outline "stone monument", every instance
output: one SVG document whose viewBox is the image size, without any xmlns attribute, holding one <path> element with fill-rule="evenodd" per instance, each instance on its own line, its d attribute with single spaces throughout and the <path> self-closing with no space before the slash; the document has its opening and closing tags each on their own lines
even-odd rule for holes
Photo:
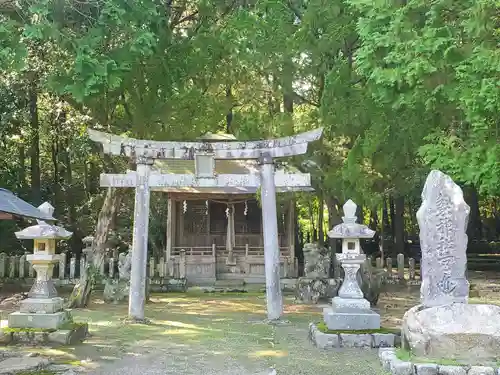
<svg viewBox="0 0 500 375">
<path fill-rule="evenodd" d="M 327 234 L 331 238 L 338 238 L 342 239 L 342 253 L 335 255 L 340 262 L 345 274 L 343 282 L 338 292 L 338 296 L 332 299 L 332 307 L 325 308 L 323 311 L 324 320 L 329 330 L 369 330 L 380 329 L 380 315 L 370 309 L 370 302 L 365 299 L 362 291 L 358 283 L 357 274 L 361 266 L 365 262 L 366 257 L 362 252 L 360 243 L 360 239 L 368 239 L 373 237 L 375 232 L 364 225 L 356 223 L 357 218 L 355 215 L 357 207 L 353 200 L 348 200 L 343 207 L 344 214 L 343 223 L 336 226 Z"/>
<path fill-rule="evenodd" d="M 422 252 L 421 269 L 421 304 L 410 309 L 404 315 L 402 329 L 402 343 L 413 355 L 438 360 L 445 358 L 452 359 L 469 364 L 490 362 L 495 362 L 500 350 L 500 307 L 491 305 L 477 304 L 467 304 L 469 284 L 466 278 L 466 256 L 467 240 L 466 230 L 470 208 L 464 201 L 461 188 L 453 182 L 451 178 L 439 171 L 435 170 L 428 175 L 422 194 L 422 204 L 417 214 Z"/>
<path fill-rule="evenodd" d="M 338 281 L 329 277 L 330 255 L 327 249 L 316 243 L 309 243 L 304 245 L 303 251 L 304 255 L 304 277 L 300 277 L 297 282 L 296 291 L 296 299 L 301 302 L 310 303 L 316 303 L 323 298 L 332 298 L 336 295 L 339 285 Z"/>
<path fill-rule="evenodd" d="M 128 301 L 129 292 L 130 288 L 130 274 L 132 265 L 131 260 L 131 256 L 130 251 L 126 253 L 120 253 L 118 261 L 118 273 L 119 277 L 118 280 L 106 280 L 103 294 L 103 298 L 105 302 L 112 303 L 118 303 L 124 301 Z"/>
<path fill-rule="evenodd" d="M 55 255 L 56 245 L 56 240 L 61 239 L 69 239 L 73 234 L 61 227 L 49 224 L 43 221 L 37 220 L 38 224 L 15 233 L 17 239 L 25 239 L 34 240 L 34 254 L 27 255 L 27 259 L 32 265 L 36 273 L 36 279 L 29 293 L 27 299 L 21 302 L 19 312 L 15 312 L 9 315 L 8 320 L 8 324 L 9 328 L 27 328 L 50 329 L 56 330 L 67 322 L 71 320 L 69 312 L 63 309 L 63 299 L 58 296 L 52 278 L 54 264 L 59 262 L 59 255 Z M 55 209 L 47 202 L 38 207 L 39 210 L 51 217 Z"/>
</svg>

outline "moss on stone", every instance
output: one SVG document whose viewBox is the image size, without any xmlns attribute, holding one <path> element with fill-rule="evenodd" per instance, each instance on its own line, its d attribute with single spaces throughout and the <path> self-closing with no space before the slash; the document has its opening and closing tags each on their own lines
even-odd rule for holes
<svg viewBox="0 0 500 375">
<path fill-rule="evenodd" d="M 466 363 L 458 361 L 454 359 L 440 358 L 442 359 L 431 359 L 414 355 L 409 351 L 399 347 L 396 351 L 396 357 L 402 361 L 406 362 L 417 363 L 429 363 L 446 366 L 463 366 L 470 365 L 473 363 Z M 497 359 L 496 363 L 474 363 L 474 365 L 495 365 L 496 367 L 500 367 L 500 363 Z"/>
<path fill-rule="evenodd" d="M 380 329 L 366 330 L 329 330 L 325 322 L 320 322 L 315 324 L 319 331 L 326 334 L 373 334 L 377 333 L 384 334 L 398 334 L 399 330 L 395 329 L 385 328 L 381 327 Z"/>
<path fill-rule="evenodd" d="M 2 329 L 3 332 L 8 334 L 9 333 L 51 333 L 56 331 L 54 329 L 34 328 L 14 328 L 6 327 Z"/>
<path fill-rule="evenodd" d="M 12 333 L 52 333 L 57 331 L 56 329 L 36 328 L 15 328 L 5 327 L 1 329 L 2 332 L 7 334 Z M 76 330 L 87 325 L 87 323 L 70 321 L 63 324 L 58 330 Z"/>
<path fill-rule="evenodd" d="M 87 326 L 87 323 L 82 322 L 78 322 L 70 321 L 72 322 L 67 322 L 62 325 L 59 329 L 60 330 L 70 330 L 74 331 L 79 329 L 85 326 Z"/>
</svg>

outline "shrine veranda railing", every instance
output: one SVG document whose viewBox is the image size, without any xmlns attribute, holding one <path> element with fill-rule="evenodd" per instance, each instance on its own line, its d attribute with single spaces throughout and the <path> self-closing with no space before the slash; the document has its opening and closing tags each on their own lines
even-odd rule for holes
<svg viewBox="0 0 500 375">
<path fill-rule="evenodd" d="M 214 281 L 212 276 L 206 276 L 208 272 L 203 272 L 205 268 L 216 267 L 218 261 L 224 261 L 224 259 L 216 259 L 205 253 L 213 250 L 207 248 L 202 255 L 196 253 L 196 249 L 187 249 L 178 255 L 172 257 L 170 262 L 166 262 L 164 258 L 150 258 L 148 264 L 148 274 L 151 282 L 155 284 L 161 284 L 163 280 L 171 278 L 178 279 L 186 277 L 189 284 L 203 283 Z M 393 264 L 392 258 L 386 258 L 383 266 L 380 257 L 372 261 L 370 257 L 368 261 L 376 268 L 385 268 L 388 274 L 389 282 L 396 282 L 404 280 L 415 284 L 419 284 L 419 266 L 413 258 L 405 259 L 404 255 L 400 253 Z M 10 280 L 15 282 L 24 280 L 26 284 L 30 284 L 35 275 L 33 268 L 26 259 L 27 253 L 21 256 L 9 256 L 5 253 L 0 253 L 0 281 Z M 61 261 L 55 265 L 53 275 L 56 284 L 63 285 L 75 284 L 79 280 L 81 271 L 85 266 L 85 259 L 73 257 L 68 259 L 65 254 L 61 254 Z M 246 264 L 247 277 L 264 277 L 264 263 L 262 257 L 249 255 L 247 256 L 236 256 L 241 262 Z M 298 267 L 297 258 L 293 263 L 289 257 L 281 257 L 280 272 L 282 278 L 298 278 Z M 101 266 L 100 273 L 107 278 L 118 278 L 117 260 L 108 257 Z M 340 269 L 335 267 L 333 277 L 340 278 Z M 217 273 L 215 268 L 211 270 L 211 274 Z"/>
</svg>

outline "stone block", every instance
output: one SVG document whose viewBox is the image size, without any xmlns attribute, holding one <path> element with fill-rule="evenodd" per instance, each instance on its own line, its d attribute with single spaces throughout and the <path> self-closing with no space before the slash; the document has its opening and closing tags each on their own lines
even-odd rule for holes
<svg viewBox="0 0 500 375">
<path fill-rule="evenodd" d="M 332 300 L 332 306 L 334 310 L 341 309 L 356 309 L 369 310 L 370 308 L 370 304 L 367 300 L 363 298 L 359 299 L 350 298 L 334 297 Z"/>
<path fill-rule="evenodd" d="M 402 361 L 396 358 L 397 359 L 395 359 L 391 361 L 390 370 L 392 374 L 393 375 L 413 375 L 413 367 L 411 363 Z"/>
<path fill-rule="evenodd" d="M 2 329 L 0 329 L 0 345 L 7 345 L 11 343 L 12 339 L 12 334 L 11 332 L 7 332 Z"/>
<path fill-rule="evenodd" d="M 340 333 L 340 341 L 341 347 L 350 348 L 372 348 L 372 334 L 350 334 Z"/>
<path fill-rule="evenodd" d="M 313 343 L 317 347 L 323 349 L 336 348 L 340 347 L 339 336 L 336 334 L 326 334 L 318 330 L 314 323 L 310 323 L 309 328 L 309 338 Z"/>
<path fill-rule="evenodd" d="M 373 335 L 372 333 L 373 339 L 373 347 L 376 348 L 394 347 L 395 345 L 395 336 L 394 334 L 390 334 L 374 333 Z"/>
<path fill-rule="evenodd" d="M 371 310 L 351 309 L 340 309 L 324 308 L 323 313 L 324 320 L 329 330 L 365 330 L 380 329 L 380 315 Z"/>
<path fill-rule="evenodd" d="M 500 322 L 497 318 L 500 314 L 500 306 L 477 304 L 453 304 L 426 308 L 421 305 L 416 306 L 407 311 L 403 318 L 402 328 L 405 340 L 407 340 L 409 349 L 417 356 L 425 357 L 431 359 L 454 358 L 463 363 L 483 363 L 496 360 L 500 351 Z"/>
<path fill-rule="evenodd" d="M 128 280 L 112 280 L 110 281 L 106 281 L 103 293 L 103 299 L 106 303 L 110 303 L 117 304 L 123 302 L 127 302 L 129 296 L 130 284 Z"/>
<path fill-rule="evenodd" d="M 455 366 L 439 365 L 438 368 L 438 374 L 441 375 L 467 375 L 467 373 L 466 368 L 465 368 L 461 366 Z"/>
<path fill-rule="evenodd" d="M 314 334 L 314 341 L 317 347 L 323 349 L 333 348 L 337 348 L 340 347 L 339 338 L 340 337 L 336 334 L 326 334 L 317 330 Z"/>
<path fill-rule="evenodd" d="M 379 358 L 381 362 L 382 366 L 385 371 L 390 371 L 391 369 L 391 365 L 392 361 L 397 359 L 396 354 L 394 350 L 386 350 L 384 351 L 379 351 Z"/>
<path fill-rule="evenodd" d="M 27 328 L 50 329 L 57 329 L 67 322 L 69 321 L 70 316 L 68 311 L 62 311 L 57 313 L 49 314 L 23 313 L 19 312 L 14 312 L 8 316 L 8 327 L 13 328 Z"/>
<path fill-rule="evenodd" d="M 47 332 L 20 331 L 12 332 L 12 342 L 17 344 L 32 345 L 42 345 L 46 343 L 48 334 Z"/>
<path fill-rule="evenodd" d="M 63 309 L 64 302 L 63 298 L 57 297 L 53 298 L 30 298 L 23 300 L 20 304 L 20 312 L 25 313 L 49 313 L 47 314 L 55 313 Z"/>
<path fill-rule="evenodd" d="M 421 364 L 418 363 L 414 364 L 414 369 L 415 375 L 438 375 L 438 366 L 437 364 L 427 363 L 423 363 Z"/>
<path fill-rule="evenodd" d="M 495 369 L 491 367 L 483 366 L 471 366 L 471 367 L 468 372 L 468 375 L 496 375 L 495 373 Z"/>
<path fill-rule="evenodd" d="M 21 358 L 9 358 L 1 362 L 0 371 L 0 375 L 9 375 L 17 373 L 28 373 L 41 370 L 47 367 L 51 363 L 48 360 L 40 357 L 23 357 Z"/>
<path fill-rule="evenodd" d="M 315 304 L 319 302 L 318 301 L 335 297 L 338 291 L 340 284 L 337 280 L 324 278 L 322 279 L 317 279 L 305 277 L 300 277 L 297 281 L 295 286 L 296 300 L 305 303 L 311 303 Z"/>
<path fill-rule="evenodd" d="M 48 342 L 63 345 L 68 345 L 70 342 L 71 335 L 72 331 L 70 330 L 57 330 L 59 331 L 52 332 L 48 334 Z"/>
</svg>

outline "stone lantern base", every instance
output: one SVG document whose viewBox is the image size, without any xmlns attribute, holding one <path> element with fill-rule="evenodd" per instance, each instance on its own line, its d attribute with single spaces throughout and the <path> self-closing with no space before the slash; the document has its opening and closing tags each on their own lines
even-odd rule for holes
<svg viewBox="0 0 500 375">
<path fill-rule="evenodd" d="M 25 313 L 20 311 L 12 313 L 8 317 L 8 327 L 11 328 L 40 329 L 56 330 L 62 327 L 67 323 L 72 322 L 72 317 L 70 311 L 60 311 L 53 313 Z"/>
<path fill-rule="evenodd" d="M 380 329 L 380 315 L 370 309 L 370 302 L 363 298 L 363 294 L 357 282 L 356 276 L 361 265 L 365 260 L 364 255 L 344 256 L 341 260 L 345 275 L 343 283 L 339 291 L 339 296 L 332 299 L 332 306 L 324 309 L 323 314 L 324 320 L 329 330 L 353 330 L 357 331 L 368 330 L 375 330 Z"/>
<path fill-rule="evenodd" d="M 337 309 L 329 307 L 330 308 L 324 308 L 323 313 L 324 320 L 329 330 L 341 331 L 348 330 L 359 331 L 380 329 L 380 315 L 377 313 L 369 309 L 353 309 L 349 308 Z"/>
</svg>

